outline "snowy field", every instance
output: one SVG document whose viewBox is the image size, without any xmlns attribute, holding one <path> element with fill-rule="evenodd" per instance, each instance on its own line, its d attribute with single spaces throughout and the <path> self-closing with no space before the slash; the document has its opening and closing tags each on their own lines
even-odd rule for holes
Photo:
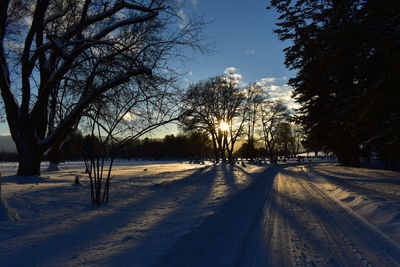
<svg viewBox="0 0 400 267">
<path fill-rule="evenodd" d="M 121 161 L 116 163 L 110 193 L 110 204 L 100 207 L 90 206 L 90 190 L 83 162 L 68 162 L 61 165 L 62 171 L 49 173 L 43 172 L 41 176 L 25 178 L 14 176 L 17 167 L 15 163 L 1 163 L 0 168 L 2 175 L 2 205 L 0 209 L 0 266 L 279 266 L 400 266 L 400 174 L 396 172 L 341 167 L 332 162 L 290 163 L 273 166 L 249 164 L 245 167 L 222 164 L 216 165 L 209 164 L 201 165 L 184 162 L 149 162 Z M 72 185 L 77 174 L 81 177 L 81 185 Z"/>
</svg>

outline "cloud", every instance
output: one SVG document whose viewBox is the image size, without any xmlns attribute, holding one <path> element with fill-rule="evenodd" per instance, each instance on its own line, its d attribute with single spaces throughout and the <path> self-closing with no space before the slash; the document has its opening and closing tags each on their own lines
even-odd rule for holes
<svg viewBox="0 0 400 267">
<path fill-rule="evenodd" d="M 280 78 L 270 77 L 265 77 L 267 78 L 262 78 L 257 81 L 256 84 L 262 87 L 264 91 L 268 95 L 268 99 L 275 100 L 283 100 L 287 105 L 289 109 L 294 109 L 299 108 L 299 104 L 295 102 L 293 98 L 292 97 L 292 93 L 293 89 L 286 83 L 288 79 L 284 77 Z"/>
<path fill-rule="evenodd" d="M 191 76 L 193 76 L 193 72 L 189 71 L 187 74 Z"/>
<path fill-rule="evenodd" d="M 267 78 L 262 78 L 256 82 L 256 84 L 263 87 L 269 85 L 267 84 L 273 83 L 277 81 L 277 78 L 273 77 L 269 77 Z"/>
<path fill-rule="evenodd" d="M 227 67 L 224 71 L 224 74 L 229 77 L 236 81 L 239 86 L 243 86 L 245 85 L 242 80 L 243 78 L 242 74 L 240 74 L 238 69 L 232 66 L 231 67 Z"/>
<path fill-rule="evenodd" d="M 226 74 L 234 72 L 237 72 L 239 70 L 237 68 L 233 67 L 227 67 L 224 71 L 225 75 Z"/>
<path fill-rule="evenodd" d="M 178 15 L 180 19 L 179 24 L 178 22 L 178 26 L 181 30 L 182 29 L 188 26 L 189 22 L 188 16 L 186 14 L 182 8 L 178 10 Z"/>
<path fill-rule="evenodd" d="M 191 2 L 193 6 L 197 6 L 198 4 L 198 0 L 191 0 Z"/>
<path fill-rule="evenodd" d="M 234 67 L 228 67 L 224 70 L 224 74 L 233 78 L 236 80 L 241 80 L 243 78 L 242 75 L 243 74 L 240 74 L 238 69 Z"/>
<path fill-rule="evenodd" d="M 242 78 L 242 74 L 238 73 L 230 73 L 227 75 L 229 75 L 235 79 L 236 80 L 242 80 L 243 76 Z"/>
<path fill-rule="evenodd" d="M 272 85 L 268 87 L 269 89 L 269 90 L 273 91 L 277 91 L 281 89 L 281 87 L 274 85 Z"/>
<path fill-rule="evenodd" d="M 255 54 L 256 51 L 253 49 L 249 49 L 251 50 L 247 50 L 243 53 L 248 55 L 251 54 Z"/>
</svg>

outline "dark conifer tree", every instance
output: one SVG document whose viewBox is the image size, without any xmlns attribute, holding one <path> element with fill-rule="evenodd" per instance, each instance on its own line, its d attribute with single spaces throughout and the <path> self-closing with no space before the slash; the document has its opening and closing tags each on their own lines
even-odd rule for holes
<svg viewBox="0 0 400 267">
<path fill-rule="evenodd" d="M 399 25 L 400 1 L 352 0 L 302 1 L 272 0 L 271 4 L 281 15 L 278 22 L 276 32 L 282 40 L 292 40 L 292 45 L 285 49 L 287 67 L 298 71 L 296 76 L 289 81 L 294 90 L 294 96 L 301 105 L 300 121 L 304 125 L 307 135 L 306 145 L 311 149 L 333 150 L 342 164 L 359 166 L 360 147 L 368 147 L 381 153 L 382 157 L 400 158 L 389 145 L 399 146 L 399 98 L 395 92 L 398 86 L 399 60 Z"/>
</svg>

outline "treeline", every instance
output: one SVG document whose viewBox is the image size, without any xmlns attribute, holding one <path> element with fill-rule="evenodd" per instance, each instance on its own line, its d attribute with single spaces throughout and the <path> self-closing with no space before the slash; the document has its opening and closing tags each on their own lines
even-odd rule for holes
<svg viewBox="0 0 400 267">
<path fill-rule="evenodd" d="M 400 76 L 400 0 L 387 0 L 383 1 L 369 0 L 324 1 L 272 0 L 271 4 L 280 14 L 276 32 L 282 41 L 289 40 L 293 44 L 285 49 L 286 57 L 285 65 L 289 68 L 297 71 L 297 75 L 288 82 L 294 89 L 294 96 L 301 105 L 299 120 L 305 129 L 305 144 L 309 150 L 317 150 L 332 151 L 337 155 L 339 162 L 345 165 L 360 166 L 360 157 L 369 157 L 375 151 L 389 169 L 400 169 L 400 96 L 399 92 Z"/>
<path fill-rule="evenodd" d="M 2 151 L 0 151 L 0 162 L 9 162 L 9 161 L 13 162 L 18 161 L 18 157 L 17 153 Z"/>
<path fill-rule="evenodd" d="M 182 117 L 180 121 L 181 127 L 188 131 L 200 131 L 207 134 L 212 142 L 213 156 L 216 162 L 223 161 L 234 162 L 235 152 L 239 141 L 245 142 L 245 146 L 238 155 L 245 158 L 268 157 L 271 162 L 276 162 L 279 156 L 288 156 L 297 154 L 301 151 L 302 131 L 300 126 L 294 122 L 294 112 L 290 110 L 283 100 L 271 97 L 269 88 L 257 83 L 243 85 L 240 81 L 240 76 L 232 70 L 232 72 L 227 72 L 223 75 L 209 78 L 190 85 L 183 99 Z M 262 150 L 257 148 L 261 146 Z"/>
<path fill-rule="evenodd" d="M 157 160 L 164 159 L 182 159 L 211 158 L 215 159 L 212 146 L 212 141 L 206 133 L 192 132 L 194 133 L 183 133 L 166 135 L 164 138 L 146 138 L 133 141 L 121 147 L 117 147 L 113 150 L 107 150 L 114 152 L 112 156 L 108 151 L 107 157 L 111 157 L 127 159 L 153 159 Z M 102 152 L 100 140 L 96 137 L 92 137 L 89 135 L 76 134 L 73 138 L 68 138 L 66 142 L 62 145 L 60 153 L 60 161 L 77 160 L 83 160 L 92 156 L 97 156 Z M 291 124 L 287 123 L 282 123 L 278 125 L 275 137 L 275 149 L 276 157 L 295 157 L 298 151 L 298 147 L 299 143 L 293 138 Z M 269 158 L 269 152 L 263 144 L 261 140 L 250 143 L 244 138 L 239 149 L 233 153 L 235 158 L 244 158 L 248 159 L 265 158 Z M 13 162 L 18 161 L 18 154 L 10 152 L 0 152 L 0 162 Z M 44 160 L 50 160 L 50 156 L 48 152 L 44 157 Z"/>
<path fill-rule="evenodd" d="M 105 155 L 109 157 L 129 159 L 180 159 L 212 157 L 212 150 L 210 141 L 206 135 L 199 133 L 189 133 L 185 134 L 181 133 L 177 135 L 167 135 L 162 139 L 154 139 L 146 138 L 132 141 L 120 147 L 115 147 L 113 151 L 113 155 Z M 72 138 L 68 139 L 63 145 L 61 149 L 61 160 L 81 160 L 85 158 L 97 153 L 101 153 L 101 142 L 98 141 L 96 136 L 94 141 L 89 135 L 77 135 Z"/>
</svg>

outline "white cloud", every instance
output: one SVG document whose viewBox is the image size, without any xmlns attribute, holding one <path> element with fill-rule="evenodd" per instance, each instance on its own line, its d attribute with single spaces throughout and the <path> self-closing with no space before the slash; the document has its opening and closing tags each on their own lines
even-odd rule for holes
<svg viewBox="0 0 400 267">
<path fill-rule="evenodd" d="M 282 88 L 281 87 L 274 85 L 270 85 L 272 86 L 268 86 L 268 89 L 272 91 L 278 91 Z"/>
<path fill-rule="evenodd" d="M 234 67 L 229 67 L 224 70 L 224 74 L 230 77 L 231 77 L 236 80 L 241 80 L 243 78 L 242 75 L 243 74 L 240 74 L 238 69 Z"/>
<path fill-rule="evenodd" d="M 231 67 L 227 67 L 224 71 L 224 73 L 226 76 L 231 78 L 236 81 L 236 83 L 240 86 L 245 86 L 245 84 L 242 80 L 243 78 L 242 74 L 240 74 L 238 69 L 232 66 Z"/>
<path fill-rule="evenodd" d="M 289 109 L 292 109 L 299 108 L 299 104 L 296 103 L 292 97 L 292 88 L 287 84 L 286 83 L 287 78 L 286 80 L 284 77 L 280 78 L 270 77 L 266 77 L 268 78 L 262 78 L 255 83 L 260 86 L 261 86 L 266 93 L 267 93 L 269 99 L 274 100 L 283 100 L 287 105 Z"/>
<path fill-rule="evenodd" d="M 269 85 L 267 84 L 273 83 L 278 79 L 273 77 L 269 77 L 267 78 L 262 78 L 256 82 L 257 84 L 258 85 L 263 87 Z"/>
<path fill-rule="evenodd" d="M 235 79 L 236 80 L 242 80 L 243 76 L 242 78 L 242 74 L 238 73 L 230 73 L 229 75 Z"/>
<path fill-rule="evenodd" d="M 234 72 L 237 72 L 239 70 L 237 68 L 233 67 L 227 67 L 224 71 L 225 75 L 226 74 Z"/>
<path fill-rule="evenodd" d="M 179 21 L 178 27 L 181 29 L 185 28 L 189 24 L 189 20 L 186 14 L 182 8 L 180 10 L 179 8 L 178 15 L 180 19 L 180 23 Z"/>
<path fill-rule="evenodd" d="M 243 53 L 248 55 L 251 54 L 255 54 L 256 51 L 253 49 L 249 49 L 251 50 L 247 50 Z"/>
</svg>

